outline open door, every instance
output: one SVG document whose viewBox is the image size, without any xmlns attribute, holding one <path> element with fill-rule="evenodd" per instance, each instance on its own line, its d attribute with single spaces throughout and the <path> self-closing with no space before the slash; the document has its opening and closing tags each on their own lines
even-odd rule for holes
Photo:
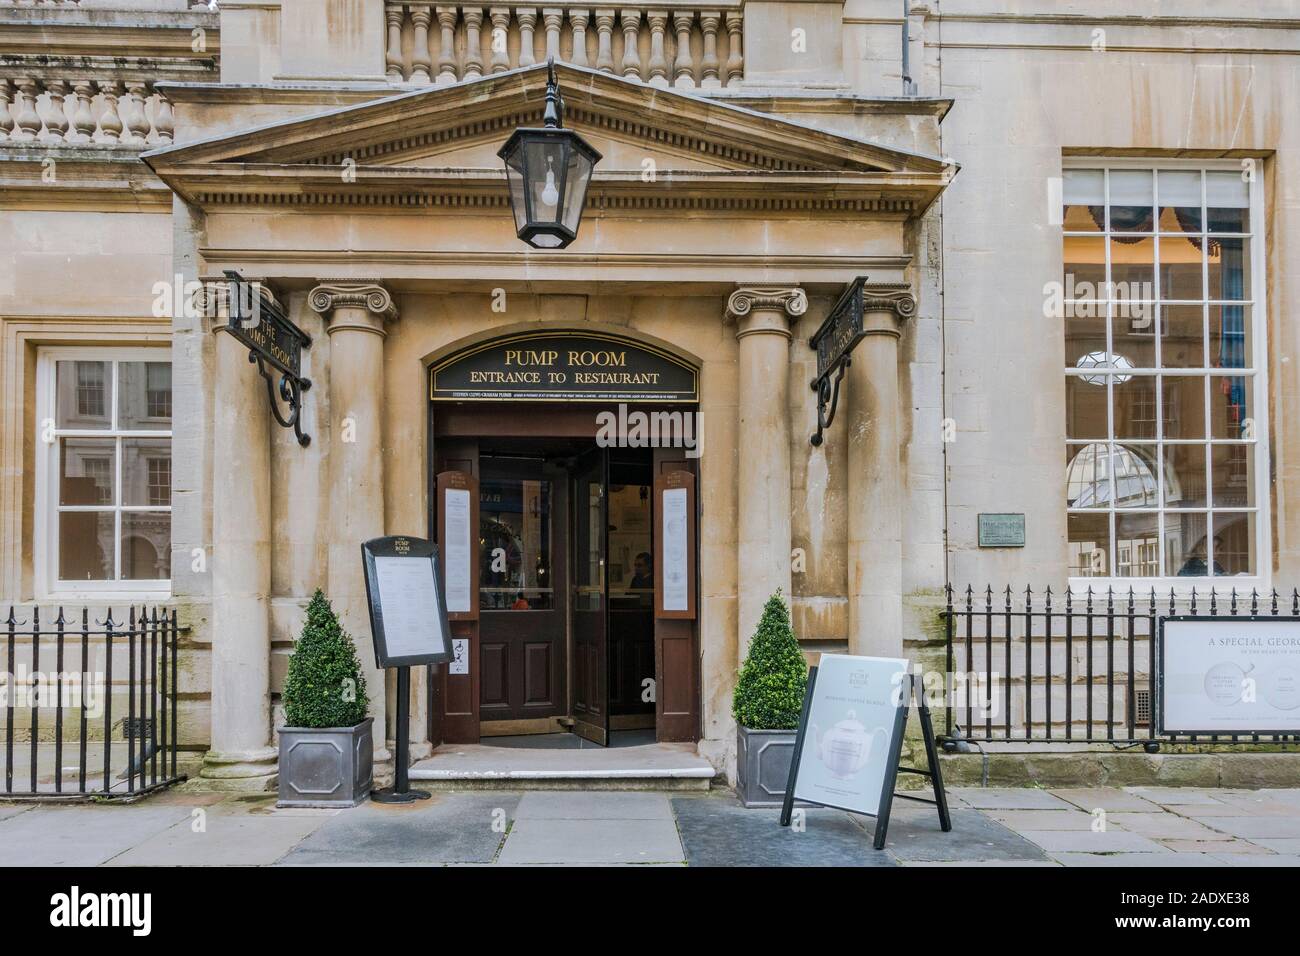
<svg viewBox="0 0 1300 956">
<path fill-rule="evenodd" d="M 606 747 L 609 733 L 608 680 L 608 592 L 607 569 L 608 539 L 608 459 L 605 449 L 598 448 L 582 454 L 574 463 L 572 503 L 574 527 L 573 542 L 573 659 L 572 712 L 575 733 L 587 740 Z"/>
</svg>

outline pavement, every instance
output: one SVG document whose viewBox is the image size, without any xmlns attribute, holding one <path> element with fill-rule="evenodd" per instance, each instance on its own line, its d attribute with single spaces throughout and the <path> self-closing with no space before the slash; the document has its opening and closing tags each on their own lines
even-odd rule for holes
<svg viewBox="0 0 1300 956">
<path fill-rule="evenodd" d="M 1122 789 L 949 789 L 953 831 L 942 833 L 932 807 L 896 800 L 884 852 L 872 849 L 874 819 L 813 807 L 797 812 L 794 828 L 779 827 L 777 810 L 745 810 L 730 792 L 686 793 L 638 791 L 486 791 L 435 792 L 430 800 L 402 806 L 367 803 L 345 810 L 276 809 L 274 796 L 168 791 L 134 803 L 68 805 L 0 803 L 0 866 L 279 866 L 348 865 L 455 866 L 649 865 L 662 866 L 1300 866 L 1300 789 L 1252 790 L 1130 787 Z"/>
</svg>

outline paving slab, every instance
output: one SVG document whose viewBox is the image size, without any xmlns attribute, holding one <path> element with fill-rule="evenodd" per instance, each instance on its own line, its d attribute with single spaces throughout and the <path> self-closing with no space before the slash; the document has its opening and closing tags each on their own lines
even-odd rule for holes
<svg viewBox="0 0 1300 956">
<path fill-rule="evenodd" d="M 927 867 L 931 868 L 946 867 L 1013 867 L 1017 868 L 1026 867 L 1037 867 L 1058 868 L 1063 865 L 1055 860 L 1049 858 L 1041 860 L 966 860 L 944 861 L 902 861 L 902 865 L 908 867 Z"/>
<path fill-rule="evenodd" d="M 1030 788 L 952 788 L 949 792 L 955 794 L 968 806 L 981 809 L 1061 809 L 1074 809 L 1073 805 L 1047 791 Z"/>
<path fill-rule="evenodd" d="M 560 820 L 656 820 L 673 821 L 672 810 L 666 793 L 657 792 L 543 791 L 527 792 L 518 804 L 515 819 L 519 821 L 539 819 Z"/>
<path fill-rule="evenodd" d="M 1173 813 L 1159 811 L 1146 813 L 1116 812 L 1107 814 L 1107 826 L 1116 825 L 1124 830 L 1155 839 L 1175 839 L 1207 841 L 1232 839 L 1230 835 L 1216 830 L 1194 820 Z"/>
<path fill-rule="evenodd" d="M 890 854 L 872 849 L 870 836 L 844 812 L 815 808 L 804 809 L 805 830 L 801 833 L 779 825 L 780 810 L 746 809 L 731 795 L 705 797 L 676 797 L 671 801 L 688 863 L 692 866 L 860 866 L 890 867 L 898 865 Z"/>
<path fill-rule="evenodd" d="M 942 831 L 935 811 L 914 807 L 893 809 L 887 833 L 886 850 L 901 862 L 936 861 L 1041 861 L 1047 859 L 1041 849 L 1001 823 L 974 809 L 950 809 L 952 830 L 946 833 Z M 874 839 L 876 821 L 872 818 L 857 816 L 854 820 Z"/>
<path fill-rule="evenodd" d="M 1210 853 L 1217 856 L 1226 854 L 1234 856 L 1246 854 L 1267 854 L 1271 852 L 1268 848 L 1243 840 L 1231 839 L 1210 841 L 1196 840 L 1160 839 L 1160 843 L 1173 852 L 1189 852 Z"/>
<path fill-rule="evenodd" d="M 1281 839 L 1286 838 L 1300 838 L 1300 816 L 1289 817 L 1270 815 L 1254 816 L 1194 817 L 1199 821 L 1224 833 L 1258 842 L 1255 838 Z"/>
<path fill-rule="evenodd" d="M 32 804 L 4 804 L 0 806 L 0 822 L 32 809 L 36 805 Z"/>
<path fill-rule="evenodd" d="M 1137 786 L 1125 788 L 1126 791 L 1148 801 L 1164 806 L 1218 806 L 1224 802 L 1217 798 L 1214 791 L 1197 788 L 1153 787 L 1144 787 Z"/>
<path fill-rule="evenodd" d="M 1300 855 L 1267 854 L 1263 855 L 1236 855 L 1216 854 L 1216 858 L 1228 865 L 1236 867 L 1280 867 L 1293 868 L 1300 867 Z"/>
<path fill-rule="evenodd" d="M 108 866 L 263 866 L 275 863 L 330 817 L 324 816 L 311 817 L 292 815 L 268 816 L 247 814 L 209 813 L 203 823 L 203 830 L 195 831 L 193 820 L 185 820 L 148 839 L 107 862 Z"/>
<path fill-rule="evenodd" d="M 574 819 L 535 819 L 516 820 L 496 861 L 503 865 L 550 863 L 583 865 L 601 863 L 680 863 L 686 859 L 673 820 L 621 819 L 578 820 Z"/>
<path fill-rule="evenodd" d="M 1246 843 L 1272 852 L 1285 855 L 1300 855 L 1300 838 L 1281 838 L 1253 837 Z"/>
<path fill-rule="evenodd" d="M 1159 809 L 1156 805 L 1136 794 L 1117 788 L 1089 788 L 1083 789 L 1071 788 L 1069 789 L 1052 789 L 1050 793 L 1089 813 L 1098 808 L 1103 809 L 1109 813 L 1119 811 L 1152 812 Z"/>
<path fill-rule="evenodd" d="M 1209 854 L 1151 853 L 1123 853 L 1103 854 L 1068 852 L 1052 853 L 1053 859 L 1068 867 L 1190 867 L 1194 868 L 1207 867 L 1215 868 L 1229 866 L 1228 862 Z"/>
<path fill-rule="evenodd" d="M 285 865 L 311 864 L 342 865 L 357 863 L 384 865 L 408 863 L 437 864 L 456 862 L 491 862 L 498 852 L 521 795 L 517 793 L 476 791 L 456 793 L 435 793 L 430 800 L 403 805 L 387 805 L 370 802 L 340 812 L 322 823 L 279 862 Z"/>
<path fill-rule="evenodd" d="M 147 803 L 113 806 L 102 805 L 40 806 L 0 821 L 0 866 L 96 866 L 190 817 L 190 808 L 178 806 L 153 807 Z"/>
<path fill-rule="evenodd" d="M 1094 817 L 1089 813 L 1076 809 L 1068 810 L 989 810 L 983 812 L 989 817 L 1018 832 L 1026 830 L 1092 830 Z"/>
<path fill-rule="evenodd" d="M 1275 796 L 1272 791 L 1225 793 L 1221 799 L 1224 804 L 1247 809 L 1252 815 L 1300 817 L 1300 805 Z"/>
<path fill-rule="evenodd" d="M 1090 853 L 1101 854 L 1122 853 L 1173 854 L 1158 843 L 1138 834 L 1115 829 L 1102 832 L 1060 831 L 1025 831 L 1020 835 L 1041 847 L 1053 856 L 1063 853 Z"/>
</svg>

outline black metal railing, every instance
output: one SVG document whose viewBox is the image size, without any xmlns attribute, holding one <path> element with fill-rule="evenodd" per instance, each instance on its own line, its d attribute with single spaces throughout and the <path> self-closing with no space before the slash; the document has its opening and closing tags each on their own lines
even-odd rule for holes
<svg viewBox="0 0 1300 956">
<path fill-rule="evenodd" d="M 2 718 L 4 773 L 0 797 L 135 796 L 182 780 L 177 771 L 177 669 L 178 631 L 176 611 L 131 607 L 125 621 L 116 621 L 110 608 L 101 620 L 84 607 L 70 619 L 63 608 L 43 616 L 39 607 L 11 609 L 0 630 L 4 658 Z"/>
<path fill-rule="evenodd" d="M 983 589 L 956 592 L 949 586 L 944 613 L 948 678 L 945 738 L 987 742 L 1140 744 L 1153 751 L 1162 743 L 1291 743 L 1300 738 L 1250 735 L 1199 737 L 1158 733 L 1155 709 L 1155 640 L 1161 618 L 1184 614 L 1218 616 L 1300 616 L 1300 590 L 1286 594 L 1209 590 L 1176 592 L 1098 590 L 1043 592 Z"/>
</svg>

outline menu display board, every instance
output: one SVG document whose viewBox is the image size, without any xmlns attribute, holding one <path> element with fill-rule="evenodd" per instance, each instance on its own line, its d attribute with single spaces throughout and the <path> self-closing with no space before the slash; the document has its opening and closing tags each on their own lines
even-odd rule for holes
<svg viewBox="0 0 1300 956">
<path fill-rule="evenodd" d="M 656 477 L 654 485 L 655 501 L 656 546 L 654 550 L 655 598 L 655 618 L 693 620 L 696 616 L 696 589 L 697 585 L 695 475 L 687 471 L 671 471 Z"/>
<path fill-rule="evenodd" d="M 446 662 L 452 658 L 451 636 L 441 584 L 436 543 L 408 536 L 390 536 L 370 540 L 361 545 L 376 665 L 384 668 Z"/>
<path fill-rule="evenodd" d="M 1300 732 L 1300 617 L 1173 616 L 1161 620 L 1158 684 L 1161 733 L 1172 734 L 1288 735 Z"/>
</svg>

